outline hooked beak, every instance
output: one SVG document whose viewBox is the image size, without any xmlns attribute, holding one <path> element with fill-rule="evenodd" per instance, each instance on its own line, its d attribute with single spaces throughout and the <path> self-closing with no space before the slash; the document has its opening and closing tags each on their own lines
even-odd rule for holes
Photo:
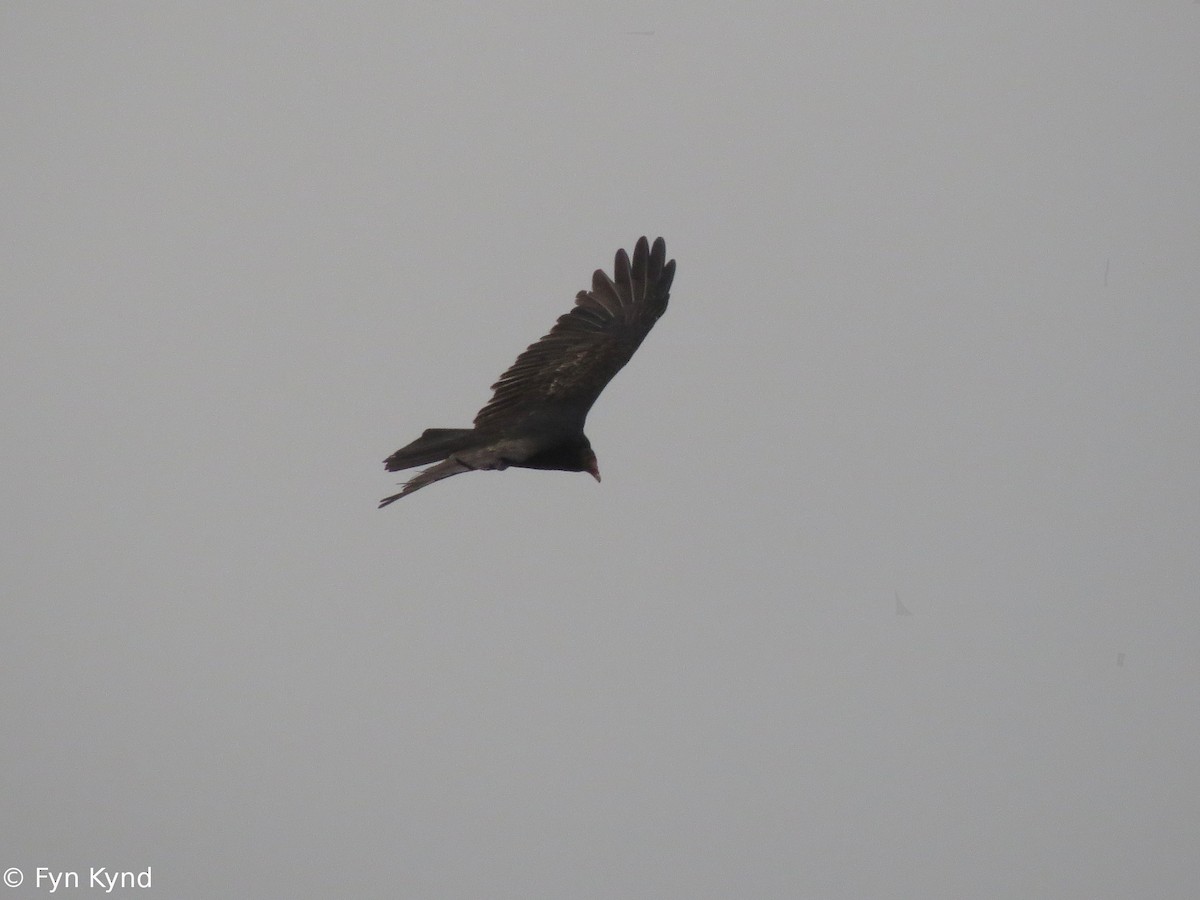
<svg viewBox="0 0 1200 900">
<path fill-rule="evenodd" d="M 598 461 L 593 457 L 586 471 L 593 476 L 598 483 L 601 482 L 601 476 L 598 467 Z"/>
</svg>

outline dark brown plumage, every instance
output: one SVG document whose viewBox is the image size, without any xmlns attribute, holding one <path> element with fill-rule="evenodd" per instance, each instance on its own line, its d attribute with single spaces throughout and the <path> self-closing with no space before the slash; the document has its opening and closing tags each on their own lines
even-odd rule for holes
<svg viewBox="0 0 1200 900">
<path fill-rule="evenodd" d="M 388 472 L 437 462 L 406 483 L 402 491 L 379 502 L 381 508 L 437 480 L 474 470 L 517 467 L 591 473 L 599 482 L 598 463 L 583 430 L 587 414 L 602 390 L 631 357 L 667 306 L 676 261 L 666 262 L 665 242 L 659 237 L 651 247 L 644 236 L 636 244 L 632 261 L 623 249 L 616 253 L 613 279 L 600 270 L 595 271 L 591 290 L 578 293 L 574 309 L 560 317 L 550 332 L 526 349 L 493 387 L 493 399 L 476 415 L 473 428 L 430 429 L 384 461 Z"/>
</svg>

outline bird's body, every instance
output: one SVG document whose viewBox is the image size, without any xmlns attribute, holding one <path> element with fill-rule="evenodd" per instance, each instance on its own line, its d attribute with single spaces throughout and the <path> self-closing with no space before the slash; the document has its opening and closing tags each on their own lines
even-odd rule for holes
<svg viewBox="0 0 1200 900">
<path fill-rule="evenodd" d="M 578 293 L 574 309 L 560 317 L 551 332 L 525 350 L 495 385 L 493 398 L 476 416 L 473 428 L 427 429 L 419 438 L 384 460 L 388 472 L 436 463 L 406 483 L 402 491 L 381 501 L 380 508 L 433 482 L 468 471 L 516 467 L 589 473 L 600 480 L 596 457 L 583 430 L 588 411 L 605 386 L 626 363 L 666 308 L 676 263 L 666 261 L 665 243 L 659 237 L 652 248 L 644 236 L 635 247 L 632 263 L 624 250 L 617 251 L 612 280 L 600 269 L 594 273 L 592 290 Z"/>
</svg>

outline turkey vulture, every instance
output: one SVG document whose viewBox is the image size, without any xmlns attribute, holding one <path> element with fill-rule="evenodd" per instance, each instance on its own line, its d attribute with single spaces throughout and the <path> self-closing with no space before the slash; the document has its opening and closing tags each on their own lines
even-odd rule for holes
<svg viewBox="0 0 1200 900">
<path fill-rule="evenodd" d="M 660 316 L 666 311 L 676 261 L 666 262 L 665 242 L 659 237 L 651 247 L 644 236 L 635 245 L 632 261 L 623 249 L 616 253 L 612 280 L 600 269 L 593 274 L 592 289 L 578 293 L 574 309 L 560 317 L 550 332 L 526 349 L 493 387 L 493 399 L 476 415 L 473 428 L 432 428 L 385 460 L 386 470 L 396 471 L 437 462 L 405 483 L 402 491 L 380 501 L 380 508 L 441 479 L 473 470 L 515 467 L 589 473 L 600 481 L 597 459 L 583 430 L 589 410 L 610 379 L 626 364 Z"/>
</svg>

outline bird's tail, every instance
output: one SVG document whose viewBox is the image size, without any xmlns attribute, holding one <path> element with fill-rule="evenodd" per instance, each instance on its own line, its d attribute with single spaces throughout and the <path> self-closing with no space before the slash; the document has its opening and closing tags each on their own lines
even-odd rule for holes
<svg viewBox="0 0 1200 900">
<path fill-rule="evenodd" d="M 384 461 L 386 469 L 390 471 L 397 471 L 443 460 L 451 454 L 471 446 L 474 435 L 474 428 L 432 428 L 426 430 L 420 437 L 408 445 L 398 450 Z"/>
</svg>

